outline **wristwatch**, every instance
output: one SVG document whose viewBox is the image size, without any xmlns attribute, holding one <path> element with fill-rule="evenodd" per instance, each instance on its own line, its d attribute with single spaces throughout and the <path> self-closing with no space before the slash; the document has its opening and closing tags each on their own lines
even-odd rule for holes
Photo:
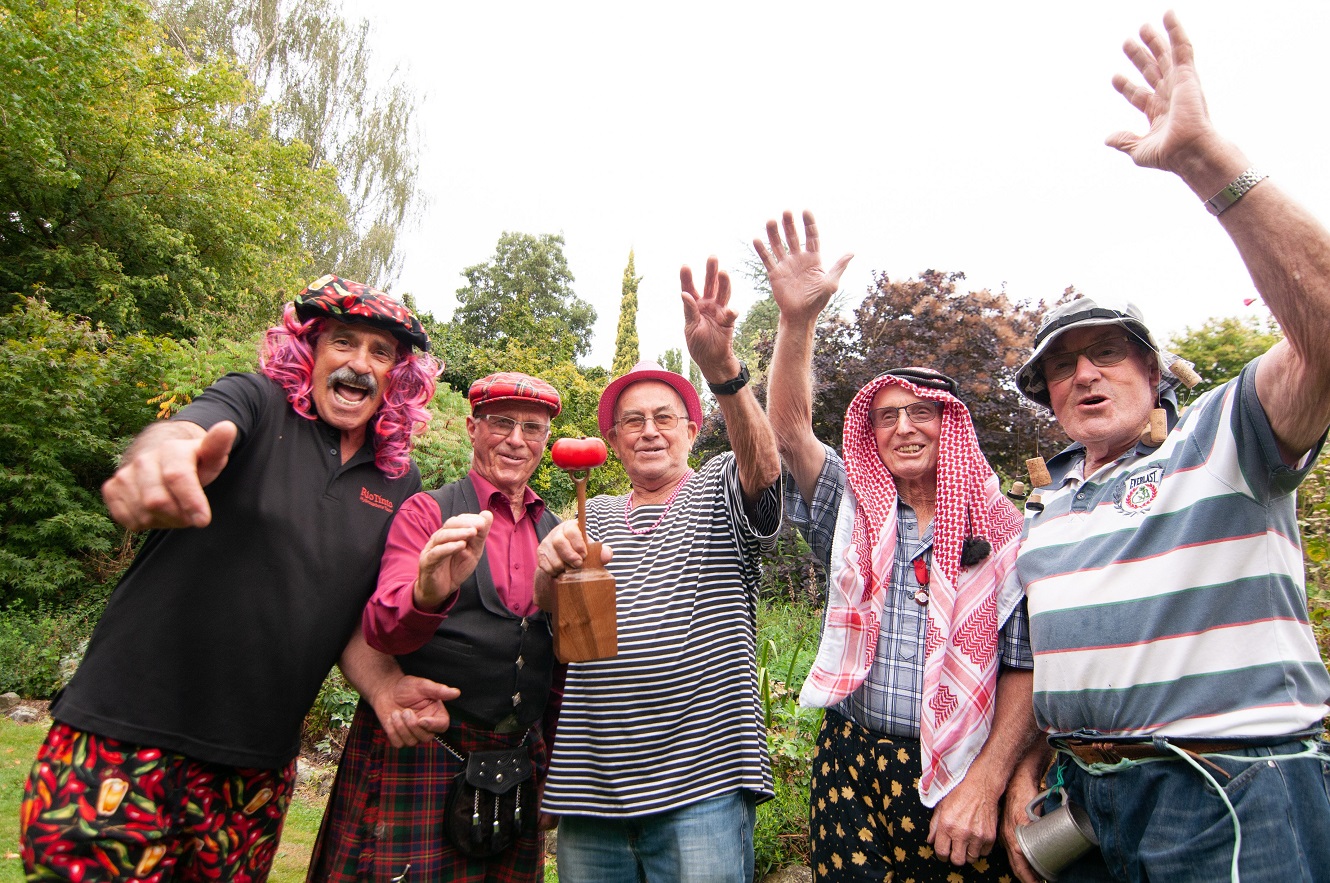
<svg viewBox="0 0 1330 883">
<path fill-rule="evenodd" d="M 708 382 L 708 386 L 711 392 L 716 395 L 733 395 L 747 385 L 750 379 L 750 372 L 744 363 L 740 361 L 740 371 L 737 377 L 725 382 L 715 384 Z"/>
<path fill-rule="evenodd" d="M 1269 176 L 1253 168 L 1248 168 L 1224 189 L 1204 202 L 1211 214 L 1217 216 L 1235 203 L 1253 187 Z"/>
</svg>

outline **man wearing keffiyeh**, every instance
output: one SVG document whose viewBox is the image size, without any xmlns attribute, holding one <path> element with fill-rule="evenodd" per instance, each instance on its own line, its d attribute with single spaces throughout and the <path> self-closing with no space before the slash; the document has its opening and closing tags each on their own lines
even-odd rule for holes
<svg viewBox="0 0 1330 883">
<path fill-rule="evenodd" d="M 814 758 L 811 823 L 814 878 L 835 880 L 926 879 L 1011 880 L 1014 871 L 998 841 L 999 806 L 1013 769 L 1036 734 L 1031 706 L 1032 661 L 1022 596 L 1001 590 L 1015 557 L 1022 517 L 1000 492 L 997 477 L 984 458 L 954 380 L 923 367 L 887 371 L 859 390 L 846 413 L 842 460 L 812 434 L 810 364 L 816 318 L 834 292 L 850 256 L 823 270 L 814 219 L 804 213 L 805 243 L 801 246 L 792 214 L 785 213 L 782 225 L 767 223 L 767 243 L 755 241 L 781 314 L 769 386 L 768 412 L 792 481 L 787 484 L 786 506 L 830 571 L 828 610 L 817 658 L 801 693 L 802 704 L 828 708 Z"/>
</svg>

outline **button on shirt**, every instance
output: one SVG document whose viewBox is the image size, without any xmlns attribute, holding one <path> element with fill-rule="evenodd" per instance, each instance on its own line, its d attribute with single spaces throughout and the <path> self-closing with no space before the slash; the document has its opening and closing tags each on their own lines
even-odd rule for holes
<svg viewBox="0 0 1330 883">
<path fill-rule="evenodd" d="M 469 474 L 479 499 L 485 502 L 485 508 L 493 514 L 494 519 L 484 546 L 491 576 L 500 599 L 508 609 L 518 616 L 534 615 L 538 609 L 534 602 L 534 576 L 537 566 L 537 548 L 536 523 L 545 510 L 544 502 L 528 487 L 524 488 L 523 508 L 515 520 L 508 498 L 473 469 Z"/>
</svg>

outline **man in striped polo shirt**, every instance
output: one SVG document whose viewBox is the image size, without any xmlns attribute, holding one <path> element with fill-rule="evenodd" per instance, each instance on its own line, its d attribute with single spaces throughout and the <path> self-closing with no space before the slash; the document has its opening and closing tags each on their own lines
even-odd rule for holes
<svg viewBox="0 0 1330 883">
<path fill-rule="evenodd" d="M 1148 134 L 1115 133 L 1107 141 L 1143 166 L 1173 171 L 1205 202 L 1237 245 L 1255 284 L 1287 336 L 1225 385 L 1206 393 L 1178 418 L 1171 357 L 1160 350 L 1136 307 L 1079 299 L 1050 311 L 1037 333 L 1034 352 L 1017 376 L 1021 393 L 1052 411 L 1074 444 L 1047 463 L 1051 479 L 1029 501 L 1016 575 L 1027 594 L 1035 665 L 1034 708 L 1057 753 L 1045 781 L 1053 790 L 1044 807 L 1051 811 L 1065 795 L 1086 811 L 1101 846 L 1059 874 L 1062 880 L 1325 880 L 1330 863 L 1330 755 L 1318 737 L 1330 694 L 1330 680 L 1310 628 L 1294 498 L 1297 486 L 1314 465 L 1330 419 L 1330 233 L 1218 135 L 1208 118 L 1187 35 L 1171 13 L 1165 16 L 1166 38 L 1147 26 L 1125 48 L 1147 85 L 1118 76 L 1113 84 L 1151 123 Z M 1168 433 L 1143 433 L 1157 408 L 1165 412 Z"/>
<path fill-rule="evenodd" d="M 610 659 L 570 663 L 542 810 L 560 815 L 557 857 L 561 883 L 623 883 L 634 880 L 703 883 L 748 883 L 753 877 L 755 804 L 774 794 L 756 675 L 755 620 L 760 549 L 778 532 L 781 512 L 780 464 L 773 432 L 747 382 L 747 371 L 731 350 L 735 312 L 728 307 L 729 281 L 710 258 L 703 293 L 697 294 L 688 267 L 681 272 L 687 346 L 722 409 L 732 452 L 711 458 L 694 473 L 687 458 L 702 417 L 698 396 L 686 378 L 644 362 L 610 384 L 600 399 L 599 429 L 625 467 L 632 489 L 626 497 L 598 496 L 587 503 L 588 536 L 614 552 L 606 565 L 617 581 L 618 655 Z M 575 521 L 554 528 L 539 547 L 536 598 L 548 610 L 552 578 L 582 562 L 586 548 Z"/>
</svg>

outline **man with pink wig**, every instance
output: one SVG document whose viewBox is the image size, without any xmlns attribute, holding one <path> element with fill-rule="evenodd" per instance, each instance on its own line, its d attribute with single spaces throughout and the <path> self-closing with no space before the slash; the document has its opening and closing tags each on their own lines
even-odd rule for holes
<svg viewBox="0 0 1330 883">
<path fill-rule="evenodd" d="M 51 708 L 55 720 L 31 774 L 21 811 L 23 860 L 28 874 L 85 881 L 141 878 L 265 880 L 269 872 L 294 782 L 302 721 L 335 661 L 374 706 L 394 740 L 409 745 L 447 724 L 442 702 L 457 692 L 427 680 L 404 677 L 394 661 L 352 638 L 375 581 L 386 530 L 398 506 L 421 489 L 420 474 L 409 456 L 413 436 L 426 424 L 437 368 L 420 322 L 388 294 L 328 275 L 302 291 L 267 335 L 258 373 L 223 376 L 172 419 L 151 425 L 136 438 L 102 493 L 115 520 L 130 529 L 152 531 L 107 604 L 78 672 Z"/>
</svg>

